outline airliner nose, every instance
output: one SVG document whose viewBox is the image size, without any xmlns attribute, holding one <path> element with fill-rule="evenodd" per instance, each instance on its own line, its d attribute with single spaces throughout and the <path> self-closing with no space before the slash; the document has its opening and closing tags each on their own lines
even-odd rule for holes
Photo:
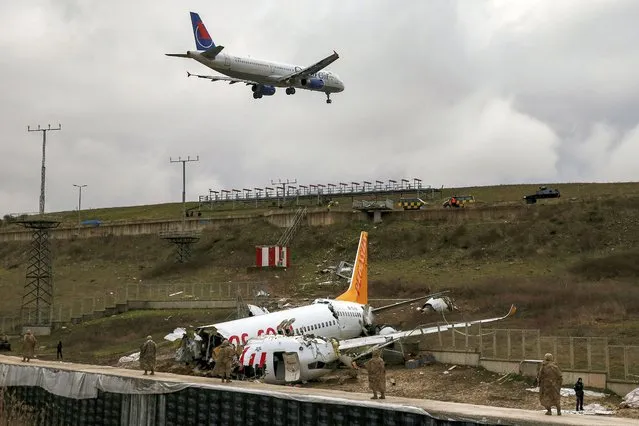
<svg viewBox="0 0 639 426">
<path fill-rule="evenodd" d="M 344 90 L 345 88 L 345 87 L 344 83 L 340 80 L 339 82 L 338 80 L 338 87 L 340 92 Z"/>
</svg>

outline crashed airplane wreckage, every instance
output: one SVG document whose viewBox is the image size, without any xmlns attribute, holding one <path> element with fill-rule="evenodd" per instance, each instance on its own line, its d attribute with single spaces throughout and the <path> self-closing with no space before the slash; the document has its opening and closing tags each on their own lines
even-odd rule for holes
<svg viewBox="0 0 639 426">
<path fill-rule="evenodd" d="M 242 357 L 242 346 L 247 344 L 250 339 L 278 336 L 296 339 L 320 339 L 315 342 L 346 342 L 359 337 L 396 336 L 399 332 L 391 327 L 374 324 L 374 317 L 378 313 L 428 299 L 419 310 L 424 313 L 458 310 L 451 298 L 443 295 L 445 291 L 376 308 L 368 306 L 367 251 L 368 232 L 361 232 L 349 287 L 344 293 L 334 299 L 316 299 L 309 305 L 273 312 L 261 311 L 255 306 L 249 305 L 250 317 L 198 327 L 193 337 L 187 337 L 185 329 L 177 329 L 164 338 L 171 341 L 182 338 L 181 344 L 176 354 L 175 361 L 195 364 L 197 368 L 206 369 L 213 367 L 217 351 L 221 343 L 226 339 L 236 347 L 238 358 Z M 258 369 L 264 366 L 259 355 Z"/>
<path fill-rule="evenodd" d="M 454 328 L 460 328 L 477 324 L 484 324 L 505 319 L 515 315 L 516 309 L 513 304 L 505 316 L 438 326 L 433 326 L 381 335 L 367 336 L 342 340 L 305 335 L 299 336 L 267 336 L 250 339 L 240 355 L 239 362 L 239 369 L 245 377 L 257 376 L 266 383 L 275 384 L 285 384 L 315 380 L 334 371 L 342 365 L 351 368 L 356 360 L 371 354 L 374 350 L 383 348 L 403 339 L 441 332 Z"/>
</svg>

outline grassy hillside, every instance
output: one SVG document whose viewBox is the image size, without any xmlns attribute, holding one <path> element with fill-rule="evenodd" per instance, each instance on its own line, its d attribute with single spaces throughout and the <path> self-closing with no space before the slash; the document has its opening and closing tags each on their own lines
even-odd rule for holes
<svg viewBox="0 0 639 426">
<path fill-rule="evenodd" d="M 639 291 L 635 283 L 639 272 L 639 184 L 566 184 L 557 186 L 562 192 L 562 198 L 528 206 L 519 220 L 512 222 L 471 219 L 460 224 L 407 221 L 390 218 L 378 225 L 367 222 L 300 229 L 292 244 L 292 267 L 285 271 L 248 272 L 246 268 L 254 264 L 254 246 L 277 240 L 282 231 L 259 219 L 249 224 L 205 232 L 195 248 L 192 261 L 184 266 L 173 263 L 173 247 L 156 236 L 94 238 L 85 240 L 52 241 L 56 297 L 66 303 L 85 298 L 103 295 L 122 283 L 189 283 L 256 280 L 268 282 L 268 288 L 273 294 L 299 297 L 334 296 L 343 289 L 339 286 L 322 286 L 314 284 L 329 279 L 319 270 L 343 260 L 353 261 L 360 230 L 369 231 L 370 297 L 396 297 L 422 295 L 427 290 L 450 289 L 467 314 L 502 313 L 513 302 L 521 309 L 515 326 L 540 327 L 549 332 L 608 333 L 623 342 L 633 342 L 639 332 Z M 0 244 L 0 277 L 3 293 L 0 303 L 0 317 L 14 314 L 21 301 L 27 257 L 28 242 Z M 521 203 L 521 195 L 534 191 L 537 185 L 450 190 L 456 194 L 471 193 L 488 204 Z M 104 210 L 102 218 L 133 214 L 146 217 L 159 213 L 151 206 Z M 298 283 L 311 283 L 302 289 Z M 412 319 L 397 319 L 408 324 Z"/>
<path fill-rule="evenodd" d="M 432 198 L 424 190 L 418 195 L 429 204 L 428 208 L 441 208 L 442 199 L 455 195 L 473 195 L 477 201 L 477 206 L 513 204 L 523 204 L 522 196 L 534 193 L 541 184 L 524 184 L 520 185 L 507 185 L 459 188 L 444 188 Z M 183 206 L 180 202 L 163 204 L 93 209 L 82 209 L 81 219 L 98 219 L 104 221 L 119 221 L 181 219 Z M 602 200 L 620 197 L 630 197 L 639 196 L 639 183 L 631 182 L 629 183 L 576 183 L 542 184 L 549 187 L 560 189 L 562 196 L 561 201 L 578 200 Z M 204 203 L 201 208 L 202 218 L 222 215 L 244 214 L 250 212 L 263 212 L 278 207 L 274 199 L 267 202 L 261 202 L 256 206 L 254 202 L 225 202 L 212 205 Z M 67 225 L 77 225 L 77 211 L 65 211 L 45 214 L 46 218 L 58 220 Z M 344 197 L 336 195 L 330 198 L 340 203 L 335 209 L 349 210 L 353 196 Z M 285 208 L 296 208 L 296 199 L 289 197 Z M 315 205 L 317 199 L 313 196 L 312 199 L 299 201 L 304 205 Z M 198 208 L 199 202 L 186 202 L 186 209 Z M 18 228 L 5 220 L 1 225 L 6 229 Z M 387 198 L 397 201 L 400 195 L 389 194 Z M 413 192 L 406 192 L 405 197 L 418 196 Z M 357 196 L 353 199 L 367 199 L 371 196 Z"/>
</svg>

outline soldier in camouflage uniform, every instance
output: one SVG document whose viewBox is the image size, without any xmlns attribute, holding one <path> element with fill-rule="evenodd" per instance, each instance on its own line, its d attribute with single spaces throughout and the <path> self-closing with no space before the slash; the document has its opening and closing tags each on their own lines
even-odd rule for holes
<svg viewBox="0 0 639 426">
<path fill-rule="evenodd" d="M 369 382 L 369 386 L 373 393 L 373 397 L 370 399 L 378 399 L 377 392 L 381 393 L 379 399 L 385 399 L 385 390 L 386 386 L 385 371 L 385 364 L 381 356 L 381 351 L 377 349 L 374 350 L 372 359 L 365 363 L 365 367 L 368 372 Z"/>
<path fill-rule="evenodd" d="M 24 336 L 23 347 L 23 362 L 29 362 L 32 357 L 33 359 L 37 340 L 29 329 Z"/>
<path fill-rule="evenodd" d="M 231 382 L 230 378 L 232 369 L 233 360 L 235 356 L 235 351 L 234 347 L 230 345 L 228 340 L 226 338 L 221 345 L 216 357 L 216 361 L 213 373 L 222 377 L 222 382 L 230 383 Z"/>
<path fill-rule="evenodd" d="M 144 371 L 144 375 L 147 375 L 147 371 L 151 371 L 150 375 L 154 375 L 155 365 L 156 367 L 156 357 L 157 347 L 156 343 L 152 340 L 152 336 L 148 335 L 146 339 L 145 343 L 141 345 L 140 352 L 140 366 Z"/>
<path fill-rule="evenodd" d="M 558 366 L 553 360 L 552 354 L 547 353 L 540 368 L 537 379 L 540 391 L 539 397 L 541 405 L 547 409 L 546 415 L 552 415 L 551 410 L 552 406 L 557 407 L 557 415 L 561 415 L 560 392 L 562 381 L 562 373 Z"/>
</svg>

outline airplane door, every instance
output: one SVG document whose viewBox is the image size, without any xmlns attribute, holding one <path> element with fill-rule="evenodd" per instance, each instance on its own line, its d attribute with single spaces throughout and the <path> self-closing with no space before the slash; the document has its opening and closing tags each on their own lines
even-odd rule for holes
<svg viewBox="0 0 639 426">
<path fill-rule="evenodd" d="M 298 353 L 294 352 L 289 352 L 284 354 L 284 363 L 286 368 L 285 379 L 288 382 L 294 382 L 300 379 L 301 368 Z"/>
<path fill-rule="evenodd" d="M 274 369 L 274 375 L 277 380 L 283 380 L 286 382 L 294 382 L 299 380 L 301 372 L 301 368 L 298 354 L 294 352 L 275 352 L 273 357 Z"/>
<path fill-rule="evenodd" d="M 224 67 L 229 68 L 231 67 L 231 63 L 229 55 L 225 54 L 224 55 Z"/>
</svg>

